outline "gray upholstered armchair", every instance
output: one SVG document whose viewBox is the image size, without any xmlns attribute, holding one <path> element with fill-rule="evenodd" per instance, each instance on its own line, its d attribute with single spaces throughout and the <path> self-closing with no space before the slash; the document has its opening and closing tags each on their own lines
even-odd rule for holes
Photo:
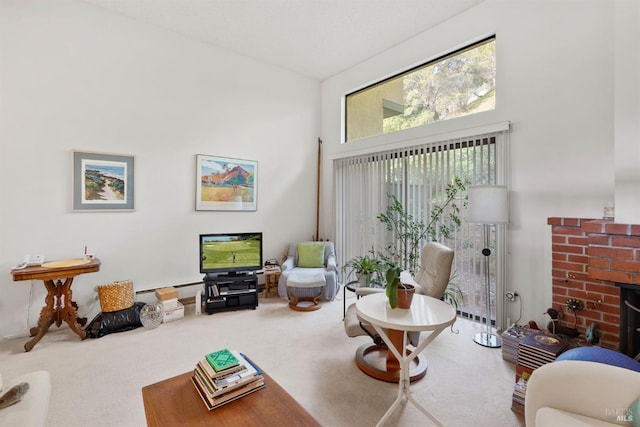
<svg viewBox="0 0 640 427">
<path fill-rule="evenodd" d="M 307 275 L 312 276 L 320 274 L 324 276 L 325 282 L 322 299 L 328 301 L 333 300 L 337 293 L 339 287 L 337 266 L 334 243 L 332 242 L 298 242 L 290 245 L 287 255 L 287 257 L 282 266 L 282 272 L 278 282 L 278 293 L 281 298 L 288 299 L 287 282 L 288 278 L 292 275 Z M 295 288 L 296 296 L 307 297 L 313 296 L 319 292 L 319 288 Z M 321 254 L 316 257 L 313 253 L 313 246 L 322 246 Z M 311 247 L 311 251 L 307 250 Z"/>
</svg>

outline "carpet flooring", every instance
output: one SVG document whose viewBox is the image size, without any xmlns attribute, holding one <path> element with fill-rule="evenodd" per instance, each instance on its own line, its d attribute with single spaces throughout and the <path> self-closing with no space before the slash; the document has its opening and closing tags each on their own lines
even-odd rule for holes
<svg viewBox="0 0 640 427">
<path fill-rule="evenodd" d="M 42 369 L 51 372 L 52 390 L 47 426 L 146 426 L 141 393 L 142 387 L 193 369 L 196 362 L 209 352 L 226 347 L 246 353 L 267 372 L 324 426 L 374 426 L 396 398 L 397 385 L 372 379 L 360 371 L 354 363 L 355 350 L 369 337 L 348 338 L 345 334 L 342 322 L 342 299 L 322 303 L 322 308 L 314 312 L 298 312 L 289 309 L 286 302 L 275 296 L 261 298 L 257 310 L 244 310 L 195 316 L 193 305 L 186 307 L 185 318 L 162 325 L 152 331 L 144 328 L 82 341 L 64 325 L 58 329 L 55 324 L 31 352 L 24 352 L 23 346 L 28 337 L 0 341 L 0 368 L 6 380 L 30 371 Z M 485 348 L 473 342 L 472 335 L 483 330 L 483 326 L 460 318 L 453 327 L 460 333 L 445 330 L 425 350 L 429 365 L 426 377 L 412 385 L 413 396 L 446 426 L 524 426 L 523 418 L 510 410 L 515 370 L 514 365 L 502 359 L 501 350 Z M 431 426 L 431 422 L 410 403 L 393 413 L 387 426 Z M 355 301 L 355 297 L 347 295 L 347 306 Z"/>
</svg>

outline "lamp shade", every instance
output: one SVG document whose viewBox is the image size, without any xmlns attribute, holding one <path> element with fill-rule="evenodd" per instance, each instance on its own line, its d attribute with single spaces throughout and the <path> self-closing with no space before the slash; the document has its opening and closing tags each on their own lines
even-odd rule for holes
<svg viewBox="0 0 640 427">
<path fill-rule="evenodd" d="M 506 186 L 486 185 L 472 186 L 468 187 L 468 199 L 467 220 L 470 223 L 487 224 L 501 224 L 508 223 L 508 207 L 507 190 Z"/>
</svg>

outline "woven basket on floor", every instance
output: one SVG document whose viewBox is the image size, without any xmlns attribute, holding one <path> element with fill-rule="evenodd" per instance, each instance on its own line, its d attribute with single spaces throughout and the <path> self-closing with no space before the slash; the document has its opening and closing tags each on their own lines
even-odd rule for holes
<svg viewBox="0 0 640 427">
<path fill-rule="evenodd" d="M 102 312 L 111 312 L 126 309 L 132 307 L 134 303 L 134 298 L 133 285 L 131 281 L 120 281 L 98 286 L 97 288 Z"/>
</svg>

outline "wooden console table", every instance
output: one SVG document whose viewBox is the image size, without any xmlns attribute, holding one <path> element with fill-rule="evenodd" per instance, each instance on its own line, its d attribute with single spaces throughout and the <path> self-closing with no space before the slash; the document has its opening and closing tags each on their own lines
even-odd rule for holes
<svg viewBox="0 0 640 427">
<path fill-rule="evenodd" d="M 142 394 L 147 425 L 151 427 L 188 425 L 192 427 L 218 425 L 225 426 L 271 426 L 278 427 L 287 425 L 304 426 L 321 426 L 316 420 L 274 380 L 266 372 L 262 373 L 266 386 L 262 389 L 210 411 L 206 407 L 191 381 L 193 370 L 180 375 L 142 388 Z"/>
<path fill-rule="evenodd" d="M 101 263 L 98 259 L 84 261 L 80 259 L 46 263 L 41 266 L 35 266 L 10 271 L 14 281 L 35 280 L 42 280 L 47 291 L 45 299 L 45 305 L 41 311 L 37 326 L 30 329 L 30 336 L 35 337 L 24 345 L 25 351 L 30 351 L 43 336 L 54 322 L 59 328 L 64 320 L 74 332 L 83 340 L 86 336 L 86 332 L 77 325 L 85 325 L 87 318 L 77 318 L 77 305 L 72 299 L 71 285 L 75 276 L 99 271 Z"/>
</svg>

